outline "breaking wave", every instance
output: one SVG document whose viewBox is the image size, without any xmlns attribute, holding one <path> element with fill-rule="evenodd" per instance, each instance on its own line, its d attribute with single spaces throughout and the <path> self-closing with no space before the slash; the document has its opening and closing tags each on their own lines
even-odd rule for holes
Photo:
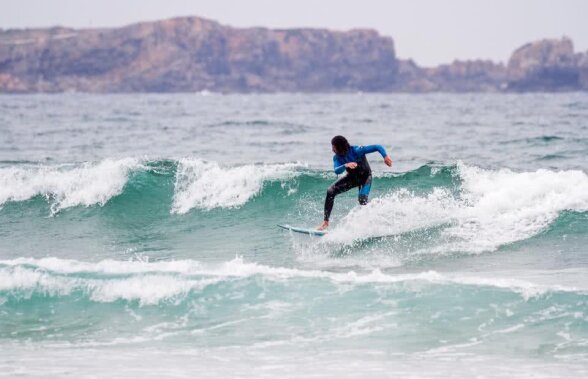
<svg viewBox="0 0 588 379">
<path fill-rule="evenodd" d="M 439 253 L 493 251 L 504 245 L 531 238 L 555 226 L 565 229 L 566 214 L 588 212 L 588 175 L 579 170 L 518 172 L 507 169 L 491 170 L 461 164 L 444 166 L 433 163 L 408 172 L 376 175 L 370 204 L 360 207 L 351 194 L 339 195 L 335 206 L 333 226 L 328 234 L 311 248 L 315 251 L 329 245 L 355 246 L 357 242 L 385 237 L 388 251 Z M 207 219 L 250 215 L 257 219 L 262 213 L 269 223 L 315 224 L 320 216 L 325 189 L 336 179 L 332 173 L 293 163 L 228 166 L 193 158 L 159 161 L 136 160 L 131 158 L 73 165 L 16 165 L 0 168 L 0 216 L 9 218 L 22 214 L 23 209 L 49 206 L 49 214 L 55 215 L 77 207 L 94 207 L 95 211 L 83 216 L 94 217 L 105 207 L 116 210 L 128 220 L 122 227 L 147 218 L 156 223 L 182 216 L 194 218 L 203 217 L 202 211 Z M 585 218 L 576 221 L 588 229 Z M 163 213 L 153 213 L 153 203 Z M 38 197 L 46 201 L 33 201 Z"/>
</svg>

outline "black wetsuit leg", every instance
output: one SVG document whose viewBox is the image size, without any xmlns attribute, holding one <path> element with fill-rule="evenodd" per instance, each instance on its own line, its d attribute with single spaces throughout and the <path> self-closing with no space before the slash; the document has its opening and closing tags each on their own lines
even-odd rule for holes
<svg viewBox="0 0 588 379">
<path fill-rule="evenodd" d="M 334 203 L 335 196 L 339 194 L 347 191 L 355 187 L 359 187 L 362 183 L 358 179 L 356 176 L 347 175 L 337 181 L 332 185 L 328 188 L 325 200 L 324 211 L 324 220 L 329 221 L 330 216 Z"/>
</svg>

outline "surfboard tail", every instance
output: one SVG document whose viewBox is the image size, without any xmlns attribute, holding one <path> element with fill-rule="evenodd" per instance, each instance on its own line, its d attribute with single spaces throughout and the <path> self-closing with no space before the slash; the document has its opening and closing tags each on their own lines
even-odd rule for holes
<svg viewBox="0 0 588 379">
<path fill-rule="evenodd" d="M 328 232 L 319 230 L 300 227 L 298 227 L 287 225 L 278 224 L 277 226 L 279 227 L 290 231 L 308 235 L 315 236 L 322 236 L 326 234 Z"/>
</svg>

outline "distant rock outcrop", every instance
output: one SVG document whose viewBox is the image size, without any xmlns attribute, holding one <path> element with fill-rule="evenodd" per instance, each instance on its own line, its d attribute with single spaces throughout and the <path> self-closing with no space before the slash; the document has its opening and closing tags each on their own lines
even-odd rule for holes
<svg viewBox="0 0 588 379">
<path fill-rule="evenodd" d="M 421 68 L 412 60 L 399 60 L 398 63 L 397 82 L 396 91 L 405 92 L 432 92 L 437 90 L 438 88 L 437 84 L 429 77 L 427 69 Z"/>
<path fill-rule="evenodd" d="M 422 68 L 418 66 L 411 60 L 399 60 L 398 79 L 398 90 L 408 92 L 498 92 L 504 89 L 506 85 L 506 69 L 504 65 L 495 63 L 491 61 L 478 60 L 472 61 L 454 61 L 453 63 L 441 65 L 433 68 Z"/>
<path fill-rule="evenodd" d="M 60 28 L 32 30 L 11 30 L 0 32 L 0 91 L 50 92 L 71 90 L 93 92 L 142 92 L 199 91 L 204 90 L 224 92 L 275 91 L 386 91 L 394 87 L 397 69 L 393 40 L 370 30 L 354 30 L 346 32 L 334 32 L 318 29 L 271 30 L 263 28 L 237 29 L 220 25 L 216 22 L 194 17 L 136 24 L 118 29 L 93 29 L 79 30 Z"/>
<path fill-rule="evenodd" d="M 499 64 L 486 60 L 477 60 L 473 61 L 456 61 L 451 64 L 443 65 L 428 70 L 428 75 L 437 85 L 437 90 L 441 91 L 456 92 L 471 92 L 475 91 L 488 92 L 497 92 L 504 88 L 506 77 L 506 69 L 503 64 Z"/>
<path fill-rule="evenodd" d="M 580 82 L 579 55 L 575 54 L 572 41 L 566 37 L 559 40 L 543 40 L 527 44 L 516 50 L 512 55 L 508 63 L 507 70 L 508 81 L 507 88 L 513 91 L 559 91 L 580 90 L 582 86 Z"/>
<path fill-rule="evenodd" d="M 586 53 L 578 55 L 578 64 L 579 78 L 579 82 L 581 89 L 586 90 L 588 90 L 588 50 Z"/>
<path fill-rule="evenodd" d="M 481 60 L 459 61 L 430 68 L 419 67 L 414 61 L 396 59 L 393 40 L 372 30 L 356 30 L 338 32 L 321 29 L 300 29 L 274 30 L 263 28 L 232 28 L 213 21 L 195 17 L 185 17 L 109 29 L 77 29 L 61 28 L 18 30 L 0 30 L 0 92 L 18 93 L 79 91 L 84 92 L 188 92 L 199 91 L 228 92 L 345 92 L 353 91 L 379 92 L 471 92 L 588 90 L 588 54 L 575 53 L 571 39 L 547 40 L 530 43 L 516 50 L 507 65 Z"/>
</svg>

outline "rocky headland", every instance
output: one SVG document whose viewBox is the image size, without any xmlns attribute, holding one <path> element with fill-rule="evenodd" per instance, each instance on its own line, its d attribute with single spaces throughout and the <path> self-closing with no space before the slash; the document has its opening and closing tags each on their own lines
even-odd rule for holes
<svg viewBox="0 0 588 379">
<path fill-rule="evenodd" d="M 488 92 L 573 91 L 588 90 L 588 53 L 576 53 L 570 39 L 544 40 L 530 43 L 514 51 L 507 64 L 479 60 L 459 61 L 431 68 L 420 67 L 410 60 L 399 59 L 396 55 L 392 38 L 380 35 L 374 30 L 331 31 L 324 29 L 295 29 L 235 28 L 197 17 L 186 17 L 153 22 L 139 23 L 120 28 L 104 29 L 79 29 L 61 28 L 14 30 L 0 30 L 0 93 L 62 92 L 68 91 L 106 93 L 133 92 L 331 92 Z"/>
</svg>

